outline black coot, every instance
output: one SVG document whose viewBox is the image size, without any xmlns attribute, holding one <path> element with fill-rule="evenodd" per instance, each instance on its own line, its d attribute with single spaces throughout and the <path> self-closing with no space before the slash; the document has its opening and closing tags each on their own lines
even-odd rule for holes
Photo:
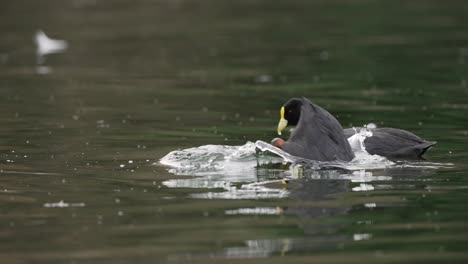
<svg viewBox="0 0 468 264">
<path fill-rule="evenodd" d="M 288 140 L 281 145 L 282 149 L 292 155 L 313 160 L 322 161 L 329 161 L 336 160 L 349 161 L 354 158 L 354 154 L 344 134 L 342 126 L 339 123 L 329 112 L 305 98 L 291 98 L 281 109 L 281 118 L 278 127 L 278 135 L 287 125 L 296 126 Z"/>
<path fill-rule="evenodd" d="M 292 155 L 313 160 L 324 161 L 340 160 L 345 161 L 349 161 L 354 158 L 354 154 L 349 144 L 347 139 L 357 132 L 352 128 L 343 129 L 337 120 L 327 111 L 319 106 L 314 104 L 304 97 L 302 98 L 292 98 L 281 108 L 280 115 L 281 119 L 278 125 L 278 134 L 281 135 L 281 132 L 287 125 L 296 126 L 288 140 L 274 139 L 271 143 Z M 437 143 L 424 140 L 408 131 L 392 128 L 375 128 L 371 129 L 373 135 L 364 139 L 364 143 L 366 150 L 369 154 L 376 154 L 391 159 L 422 159 L 422 155 L 432 146 Z"/>
<path fill-rule="evenodd" d="M 386 157 L 390 159 L 422 159 L 423 154 L 432 146 L 436 144 L 436 142 L 427 141 L 417 136 L 410 132 L 404 130 L 393 128 L 375 128 L 369 129 L 372 133 L 372 136 L 364 138 L 364 143 L 366 151 L 370 154 L 375 154 Z M 344 135 L 348 138 L 355 134 L 357 132 L 352 128 L 344 129 Z"/>
</svg>

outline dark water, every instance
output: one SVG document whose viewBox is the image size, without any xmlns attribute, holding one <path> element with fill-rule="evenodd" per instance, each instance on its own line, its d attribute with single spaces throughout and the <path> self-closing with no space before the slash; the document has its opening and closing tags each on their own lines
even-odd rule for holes
<svg viewBox="0 0 468 264">
<path fill-rule="evenodd" d="M 59 0 L 53 1 L 3 1 L 0 5 L 0 263 L 340 263 L 349 262 L 466 263 L 468 259 L 468 118 L 468 2 L 464 1 L 173 1 L 134 1 Z M 209 144 L 244 145 L 247 141 L 268 140 L 274 137 L 279 108 L 288 98 L 303 95 L 330 110 L 344 126 L 370 123 L 407 129 L 439 144 L 426 155 L 431 162 L 454 164 L 443 168 L 403 168 L 360 171 L 371 178 L 365 182 L 306 170 L 286 184 L 280 181 L 289 170 L 288 166 L 260 167 L 248 175 L 236 175 L 234 186 L 269 180 L 268 188 L 289 193 L 283 197 L 254 197 L 239 199 L 194 194 L 221 193 L 223 188 L 205 189 L 223 176 L 188 176 L 173 174 L 167 167 L 153 164 L 172 150 Z M 33 37 L 40 28 L 53 38 L 66 39 L 70 45 L 65 53 L 49 55 L 41 66 L 48 67 L 49 74 L 39 74 Z M 168 186 L 167 181 L 188 180 L 187 186 Z M 193 184 L 200 177 L 209 184 Z"/>
</svg>

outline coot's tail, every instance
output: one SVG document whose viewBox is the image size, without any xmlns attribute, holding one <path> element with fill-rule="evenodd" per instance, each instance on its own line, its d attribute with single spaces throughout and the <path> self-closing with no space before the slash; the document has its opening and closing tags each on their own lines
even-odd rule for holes
<svg viewBox="0 0 468 264">
<path fill-rule="evenodd" d="M 425 141 L 421 143 L 416 145 L 400 149 L 391 155 L 395 158 L 417 159 L 422 159 L 424 160 L 423 156 L 426 152 L 426 151 L 437 143 L 438 142 L 435 142 Z"/>
<path fill-rule="evenodd" d="M 418 157 L 422 159 L 424 158 L 422 156 L 425 154 L 427 150 L 436 144 L 438 143 L 434 141 L 433 142 L 429 141 L 425 141 L 427 142 L 422 143 L 417 146 L 419 151 Z"/>
</svg>

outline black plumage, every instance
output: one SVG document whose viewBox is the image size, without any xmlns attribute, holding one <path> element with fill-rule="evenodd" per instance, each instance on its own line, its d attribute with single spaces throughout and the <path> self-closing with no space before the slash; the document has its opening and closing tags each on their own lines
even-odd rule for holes
<svg viewBox="0 0 468 264">
<path fill-rule="evenodd" d="M 349 161 L 354 158 L 354 154 L 344 134 L 342 126 L 339 123 L 329 112 L 319 106 L 314 104 L 305 98 L 294 98 L 285 103 L 283 111 L 285 121 L 290 125 L 297 125 L 290 137 L 282 147 L 284 151 L 296 156 L 313 160 L 322 161 L 329 161 L 336 160 Z M 277 130 L 280 134 L 282 128 Z M 283 115 L 281 120 L 283 121 Z"/>
<path fill-rule="evenodd" d="M 303 98 L 291 98 L 281 109 L 281 117 L 278 127 L 278 134 L 288 125 L 296 126 L 287 142 L 276 138 L 272 144 L 295 156 L 318 161 L 331 161 L 336 160 L 349 161 L 354 158 L 354 154 L 350 145 L 347 139 L 355 134 L 356 130 L 352 128 L 343 129 L 337 120 L 327 111 L 303 97 Z M 421 159 L 425 152 L 436 143 L 424 140 L 410 132 L 404 130 L 393 128 L 366 128 L 372 132 L 372 136 L 366 137 L 364 140 L 365 149 L 370 154 L 376 154 L 387 158 L 396 160 L 401 159 Z"/>
<path fill-rule="evenodd" d="M 410 132 L 404 130 L 393 128 L 375 128 L 369 129 L 372 133 L 372 136 L 364 138 L 364 143 L 366 151 L 370 154 L 375 154 L 386 157 L 390 159 L 421 159 L 425 152 L 432 146 L 436 144 L 436 142 L 427 141 L 417 136 Z M 350 137 L 356 133 L 353 128 L 344 129 L 344 133 L 347 138 Z"/>
</svg>

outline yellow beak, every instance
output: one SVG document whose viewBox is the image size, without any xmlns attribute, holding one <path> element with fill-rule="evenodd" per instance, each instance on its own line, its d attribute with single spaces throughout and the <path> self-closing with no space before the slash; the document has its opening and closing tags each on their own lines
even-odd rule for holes
<svg viewBox="0 0 468 264">
<path fill-rule="evenodd" d="M 283 106 L 280 111 L 280 120 L 278 124 L 277 131 L 278 135 L 281 135 L 282 130 L 287 126 L 288 122 L 284 117 L 284 112 L 285 110 Z"/>
</svg>

